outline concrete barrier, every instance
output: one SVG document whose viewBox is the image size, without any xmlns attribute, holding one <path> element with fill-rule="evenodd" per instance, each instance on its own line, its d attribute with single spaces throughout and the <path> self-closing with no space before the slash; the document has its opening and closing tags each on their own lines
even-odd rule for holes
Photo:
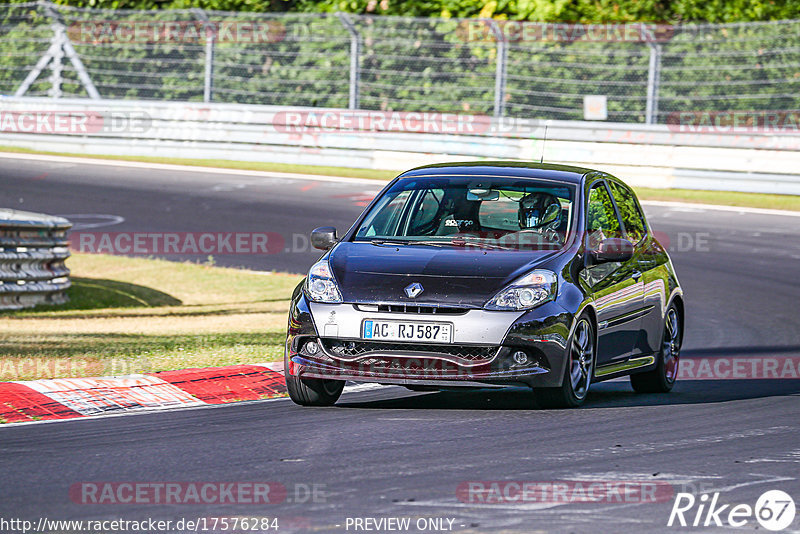
<svg viewBox="0 0 800 534">
<path fill-rule="evenodd" d="M 800 175 L 798 171 L 800 134 L 796 133 L 699 128 L 693 126 L 535 120 L 447 114 L 428 114 L 430 127 L 414 128 L 426 119 L 423 114 L 245 105 L 134 101 L 104 101 L 34 98 L 1 98 L 0 103 L 0 145 L 83 154 L 238 160 L 397 170 L 429 163 L 479 159 L 538 160 L 543 154 L 545 161 L 601 168 L 636 186 L 800 194 Z M 547 125 L 547 142 L 542 142 Z"/>
</svg>

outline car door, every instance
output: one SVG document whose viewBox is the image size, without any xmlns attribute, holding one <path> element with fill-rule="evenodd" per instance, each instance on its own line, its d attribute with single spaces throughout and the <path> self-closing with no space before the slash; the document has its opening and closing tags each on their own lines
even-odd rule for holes
<svg viewBox="0 0 800 534">
<path fill-rule="evenodd" d="M 628 358 L 631 355 L 641 327 L 641 314 L 643 291 L 637 260 L 634 258 L 625 262 L 607 262 L 596 265 L 587 265 L 580 276 L 591 292 L 597 314 L 598 334 L 597 366 Z M 586 232 L 587 248 L 593 249 L 605 238 L 624 237 L 624 228 L 605 180 L 599 180 L 590 184 L 586 199 Z"/>
<path fill-rule="evenodd" d="M 662 256 L 654 246 L 643 211 L 632 190 L 620 182 L 609 180 L 608 183 L 623 224 L 626 238 L 635 245 L 634 260 L 641 275 L 642 290 L 643 292 L 641 330 L 634 343 L 633 355 L 653 353 L 660 349 L 662 326 L 662 313 L 666 303 L 667 290 L 664 275 L 659 266 L 664 264 L 658 260 Z"/>
</svg>

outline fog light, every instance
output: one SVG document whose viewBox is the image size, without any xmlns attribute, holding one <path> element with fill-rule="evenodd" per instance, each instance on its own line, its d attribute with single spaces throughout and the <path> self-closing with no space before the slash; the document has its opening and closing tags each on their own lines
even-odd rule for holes
<svg viewBox="0 0 800 534">
<path fill-rule="evenodd" d="M 319 352 L 319 348 L 318 344 L 314 341 L 310 341 L 305 344 L 304 349 L 304 350 L 307 354 L 314 355 L 318 352 Z"/>
<path fill-rule="evenodd" d="M 512 356 L 515 363 L 519 365 L 522 365 L 528 362 L 528 357 L 526 353 L 522 351 L 516 351 Z"/>
</svg>

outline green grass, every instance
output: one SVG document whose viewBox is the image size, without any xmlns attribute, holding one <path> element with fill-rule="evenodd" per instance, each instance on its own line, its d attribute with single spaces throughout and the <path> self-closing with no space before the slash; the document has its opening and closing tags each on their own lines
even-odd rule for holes
<svg viewBox="0 0 800 534">
<path fill-rule="evenodd" d="M 388 180 L 400 173 L 390 170 L 379 170 L 262 162 L 249 162 L 207 159 L 191 159 L 136 156 L 100 156 L 69 153 L 43 152 L 21 148 L 0 146 L 0 152 L 26 153 L 90 158 L 108 160 L 135 161 L 142 162 L 261 171 L 268 172 L 281 172 L 333 176 L 340 176 L 381 180 Z M 658 200 L 735 206 L 800 211 L 800 196 L 753 193 L 677 189 L 660 189 L 637 187 L 636 190 L 641 200 Z"/>
<path fill-rule="evenodd" d="M 289 297 L 301 276 L 278 273 L 256 273 L 244 270 L 159 260 L 100 255 L 76 254 L 67 262 L 72 271 L 73 285 L 68 291 L 71 300 L 63 305 L 0 314 L 0 381 L 136 373 L 196 367 L 218 366 L 279 360 L 282 356 Z"/>
<path fill-rule="evenodd" d="M 634 188 L 641 199 L 651 200 L 674 201 L 746 207 L 795 211 L 800 211 L 800 196 L 753 193 L 697 190 L 669 189 Z"/>
<path fill-rule="evenodd" d="M 317 166 L 313 165 L 236 161 L 216 159 L 197 159 L 137 156 L 94 155 L 39 151 L 24 148 L 0 146 L 0 152 L 36 154 L 72 157 L 82 157 L 107 160 L 145 162 L 151 163 L 209 167 L 270 172 L 280 172 L 330 176 L 342 176 L 381 180 L 389 180 L 397 176 L 399 172 L 391 170 L 380 170 L 327 166 Z"/>
</svg>

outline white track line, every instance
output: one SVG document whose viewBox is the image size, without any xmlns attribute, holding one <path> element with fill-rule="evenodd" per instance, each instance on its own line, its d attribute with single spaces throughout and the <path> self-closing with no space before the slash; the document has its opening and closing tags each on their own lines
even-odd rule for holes
<svg viewBox="0 0 800 534">
<path fill-rule="evenodd" d="M 301 180 L 333 182 L 343 183 L 381 185 L 389 180 L 357 178 L 334 176 L 250 170 L 171 164 L 166 164 L 117 160 L 96 159 L 88 157 L 74 157 L 0 152 L 0 158 L 15 159 L 31 161 L 74 164 L 81 164 L 146 169 L 214 174 L 222 174 L 244 176 L 250 176 L 266 178 L 281 178 Z"/>
<path fill-rule="evenodd" d="M 189 172 L 264 177 L 273 177 L 289 179 L 375 185 L 386 183 L 389 180 L 353 178 L 338 176 L 333 176 L 279 172 L 245 170 L 213 167 L 193 166 L 173 164 L 164 164 L 132 161 L 95 159 L 90 157 L 74 157 L 0 152 L 0 158 L 17 159 L 32 161 L 44 161 L 62 163 L 96 165 Z M 800 217 L 800 212 L 783 210 L 743 207 L 695 203 L 650 200 L 641 202 L 645 205 L 688 208 L 756 214 Z"/>
</svg>

